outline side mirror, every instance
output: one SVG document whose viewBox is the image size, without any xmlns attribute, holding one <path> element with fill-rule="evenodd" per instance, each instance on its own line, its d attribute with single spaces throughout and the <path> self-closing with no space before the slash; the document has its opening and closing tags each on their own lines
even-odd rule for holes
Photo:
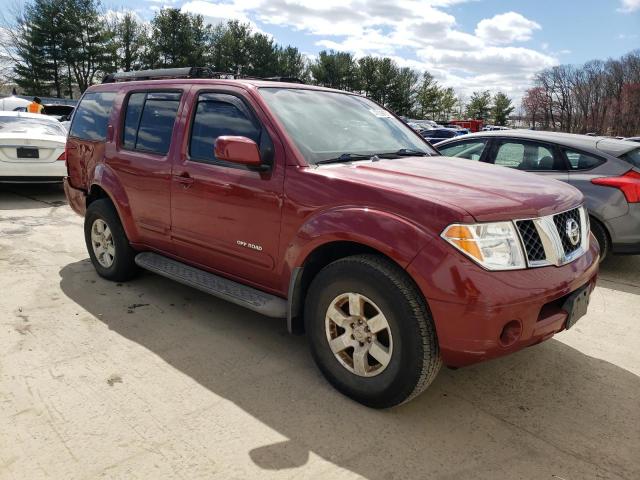
<svg viewBox="0 0 640 480">
<path fill-rule="evenodd" d="M 214 152 L 217 159 L 235 163 L 242 165 L 254 167 L 258 167 L 262 165 L 258 145 L 252 140 L 246 137 L 238 136 L 221 136 L 216 139 L 214 146 Z"/>
</svg>

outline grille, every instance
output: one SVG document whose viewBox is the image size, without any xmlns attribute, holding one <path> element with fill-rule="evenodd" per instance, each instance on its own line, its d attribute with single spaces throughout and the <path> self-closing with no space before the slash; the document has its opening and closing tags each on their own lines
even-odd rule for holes
<svg viewBox="0 0 640 480">
<path fill-rule="evenodd" d="M 516 223 L 523 242 L 527 256 L 529 262 L 543 261 L 546 260 L 546 256 L 543 245 L 537 230 L 532 220 L 523 220 Z"/>
<path fill-rule="evenodd" d="M 575 209 L 554 216 L 553 219 L 564 248 L 565 255 L 569 255 L 577 250 L 581 247 L 581 225 L 579 209 Z M 567 225 L 570 220 L 574 220 L 578 227 L 578 239 L 575 245 L 574 245 L 569 237 L 567 230 Z"/>
</svg>

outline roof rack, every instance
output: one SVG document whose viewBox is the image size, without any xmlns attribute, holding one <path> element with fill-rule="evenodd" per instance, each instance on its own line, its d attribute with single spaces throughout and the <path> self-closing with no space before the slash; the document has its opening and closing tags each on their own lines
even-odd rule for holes
<svg viewBox="0 0 640 480">
<path fill-rule="evenodd" d="M 301 80 L 294 77 L 284 77 L 280 76 L 263 78 L 239 75 L 227 72 L 217 72 L 208 67 L 185 67 L 181 68 L 172 68 L 119 72 L 105 75 L 101 83 L 112 83 L 139 80 L 153 80 L 166 79 L 189 78 L 207 78 L 230 79 L 249 79 L 273 81 L 296 83 L 305 83 Z"/>
</svg>

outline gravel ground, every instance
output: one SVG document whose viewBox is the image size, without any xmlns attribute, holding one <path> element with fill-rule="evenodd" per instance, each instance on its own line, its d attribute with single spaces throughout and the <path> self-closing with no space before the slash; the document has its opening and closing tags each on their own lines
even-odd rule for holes
<svg viewBox="0 0 640 480">
<path fill-rule="evenodd" d="M 639 479 L 640 471 L 640 255 L 607 259 L 588 314 L 572 330 L 510 357 L 459 370 L 444 370 L 427 392 L 409 404 L 386 412 L 364 408 L 335 392 L 314 368 L 303 337 L 288 336 L 284 321 L 265 318 L 149 273 L 123 285 L 100 280 L 89 262 L 83 240 L 82 220 L 67 207 L 59 186 L 4 186 L 0 186 L 0 479 L 184 478 L 189 479 L 305 478 L 436 479 Z"/>
</svg>

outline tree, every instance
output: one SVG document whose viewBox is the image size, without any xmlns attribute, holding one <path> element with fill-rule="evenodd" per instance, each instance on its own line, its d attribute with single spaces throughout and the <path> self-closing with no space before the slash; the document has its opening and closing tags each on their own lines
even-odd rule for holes
<svg viewBox="0 0 640 480">
<path fill-rule="evenodd" d="M 66 17 L 68 22 L 73 28 L 63 42 L 65 53 L 65 60 L 71 72 L 80 91 L 83 92 L 93 84 L 99 73 L 114 70 L 113 57 L 111 53 L 111 33 L 108 29 L 105 19 L 100 13 L 98 0 L 64 0 L 68 12 Z"/>
<path fill-rule="evenodd" d="M 117 16 L 112 27 L 112 32 L 113 50 L 115 57 L 115 64 L 118 70 L 129 71 L 139 69 L 141 65 L 145 46 L 145 31 L 143 26 L 132 12 L 126 12 L 121 16 Z"/>
<path fill-rule="evenodd" d="M 422 118 L 429 117 L 432 119 L 434 118 L 438 109 L 439 86 L 432 75 L 426 71 L 422 74 L 422 79 L 417 89 L 416 96 L 416 100 L 418 108 L 417 113 Z"/>
<path fill-rule="evenodd" d="M 15 62 L 14 71 L 17 84 L 30 94 L 61 96 L 63 91 L 66 53 L 66 41 L 71 33 L 71 25 L 69 21 L 70 10 L 65 0 L 35 0 L 25 6 L 24 13 L 16 18 L 17 28 L 13 35 L 15 43 Z"/>
<path fill-rule="evenodd" d="M 512 104 L 511 99 L 507 95 L 502 92 L 497 92 L 494 96 L 493 102 L 492 115 L 495 125 L 505 126 L 509 115 L 513 112 L 515 108 Z"/>
<path fill-rule="evenodd" d="M 484 91 L 474 91 L 467 106 L 467 117 L 474 119 L 481 119 L 485 121 L 488 119 L 491 108 L 491 93 L 488 90 Z"/>
<path fill-rule="evenodd" d="M 358 68 L 357 63 L 351 53 L 330 51 L 321 51 L 315 61 L 311 64 L 310 69 L 314 81 L 323 86 L 350 91 L 358 90 Z"/>
<path fill-rule="evenodd" d="M 288 46 L 284 48 L 280 47 L 277 50 L 278 75 L 286 77 L 290 77 L 297 78 L 301 80 L 308 80 L 309 74 L 308 66 L 305 58 L 296 47 Z"/>
<path fill-rule="evenodd" d="M 151 30 L 148 37 L 149 51 L 146 56 L 146 63 L 149 68 L 168 68 L 204 65 L 208 62 L 209 39 L 211 35 L 211 26 L 205 24 L 202 16 L 183 13 L 178 9 L 172 8 L 167 8 L 159 11 L 151 21 Z"/>
</svg>

